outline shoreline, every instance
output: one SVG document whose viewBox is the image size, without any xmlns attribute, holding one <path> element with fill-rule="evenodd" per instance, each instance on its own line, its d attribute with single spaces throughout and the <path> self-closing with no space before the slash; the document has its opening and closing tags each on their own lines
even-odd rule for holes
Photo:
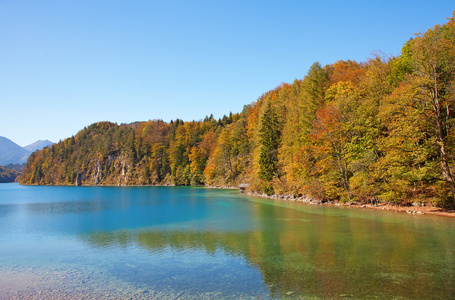
<svg viewBox="0 0 455 300">
<path fill-rule="evenodd" d="M 249 196 L 265 198 L 274 200 L 295 202 L 300 203 L 311 205 L 316 205 L 339 206 L 354 208 L 359 209 L 368 209 L 382 211 L 391 211 L 399 213 L 404 213 L 412 215 L 431 215 L 447 217 L 455 217 L 455 210 L 449 210 L 437 207 L 431 206 L 407 206 L 395 205 L 388 203 L 380 203 L 376 206 L 372 206 L 368 203 L 341 203 L 333 201 L 324 202 L 306 197 L 296 197 L 289 195 L 269 195 L 258 193 L 245 191 L 247 192 L 242 192 Z"/>
</svg>

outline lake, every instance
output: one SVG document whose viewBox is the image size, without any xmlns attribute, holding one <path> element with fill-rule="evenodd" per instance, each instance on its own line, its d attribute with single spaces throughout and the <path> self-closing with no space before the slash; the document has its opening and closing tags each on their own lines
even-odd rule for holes
<svg viewBox="0 0 455 300">
<path fill-rule="evenodd" d="M 307 205 L 246 196 L 235 190 L 222 190 L 187 187 L 72 187 L 20 186 L 16 184 L 0 184 L 0 298 L 91 299 L 249 299 L 390 298 L 418 298 L 447 299 L 455 296 L 455 219 L 435 216 L 416 216 L 403 213 L 328 206 Z"/>
</svg>

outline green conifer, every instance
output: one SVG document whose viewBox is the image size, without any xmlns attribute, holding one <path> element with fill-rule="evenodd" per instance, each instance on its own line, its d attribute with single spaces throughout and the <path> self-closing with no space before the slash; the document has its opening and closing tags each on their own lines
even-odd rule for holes
<svg viewBox="0 0 455 300">
<path fill-rule="evenodd" d="M 260 144 L 261 146 L 259 160 L 259 176 L 263 183 L 262 187 L 264 193 L 270 195 L 274 193 L 274 190 L 271 182 L 276 175 L 278 170 L 277 164 L 278 162 L 278 148 L 280 143 L 281 131 L 281 126 L 278 120 L 278 117 L 270 103 L 269 103 L 262 118 L 262 125 L 260 131 Z"/>
</svg>

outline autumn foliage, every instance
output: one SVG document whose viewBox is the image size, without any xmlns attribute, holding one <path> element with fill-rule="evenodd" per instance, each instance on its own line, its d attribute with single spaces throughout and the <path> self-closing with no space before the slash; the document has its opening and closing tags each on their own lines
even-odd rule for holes
<svg viewBox="0 0 455 300">
<path fill-rule="evenodd" d="M 249 183 L 251 190 L 267 193 L 303 195 L 325 201 L 348 201 L 365 200 L 375 196 L 386 202 L 429 202 L 439 205 L 451 205 L 455 203 L 455 160 L 455 15 L 444 25 L 438 25 L 406 42 L 400 55 L 396 57 L 375 56 L 365 62 L 339 61 L 323 67 L 318 63 L 313 64 L 305 77 L 290 84 L 284 83 L 259 97 L 257 101 L 245 106 L 241 113 L 225 116 L 217 120 L 211 116 L 199 121 L 185 122 L 179 119 L 168 123 L 159 120 L 122 125 L 106 122 L 93 124 L 71 137 L 31 155 L 21 178 L 21 184 L 150 185 L 199 185 L 236 186 L 241 183 Z"/>
</svg>

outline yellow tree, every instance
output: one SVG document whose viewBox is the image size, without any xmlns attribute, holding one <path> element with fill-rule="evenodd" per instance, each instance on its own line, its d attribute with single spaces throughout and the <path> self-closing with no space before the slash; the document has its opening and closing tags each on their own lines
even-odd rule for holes
<svg viewBox="0 0 455 300">
<path fill-rule="evenodd" d="M 454 91 L 455 77 L 455 13 L 448 23 L 442 26 L 438 25 L 408 42 L 403 49 L 403 58 L 408 62 L 412 72 L 406 79 L 413 88 L 411 105 L 408 105 L 407 109 L 418 109 L 421 121 L 428 124 L 428 134 L 434 141 L 434 146 L 439 150 L 437 160 L 440 166 L 441 178 L 447 185 L 451 192 L 453 200 L 453 206 L 455 206 L 455 178 L 453 164 L 455 151 L 453 142 L 455 119 L 455 95 Z"/>
</svg>

